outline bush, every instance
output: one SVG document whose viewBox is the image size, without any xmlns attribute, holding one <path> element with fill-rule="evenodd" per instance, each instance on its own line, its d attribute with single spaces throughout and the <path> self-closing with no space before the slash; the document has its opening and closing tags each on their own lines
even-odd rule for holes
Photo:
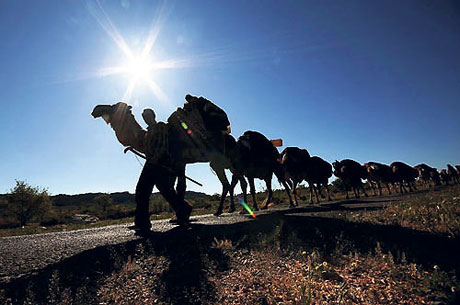
<svg viewBox="0 0 460 305">
<path fill-rule="evenodd" d="M 331 191 L 335 193 L 344 192 L 345 192 L 345 186 L 342 180 L 340 179 L 335 179 L 331 184 Z"/>
<path fill-rule="evenodd" d="M 101 194 L 96 196 L 93 200 L 93 202 L 98 210 L 101 212 L 97 215 L 102 218 L 108 217 L 107 216 L 109 207 L 113 206 L 113 201 L 110 195 L 108 194 Z"/>
<path fill-rule="evenodd" d="M 33 187 L 29 185 L 24 181 L 16 180 L 16 186 L 13 188 L 8 196 L 8 211 L 10 216 L 15 217 L 20 226 L 24 226 L 32 220 L 32 218 L 42 221 L 51 208 L 51 202 L 48 193 L 46 189 L 41 189 L 38 187 Z"/>
<path fill-rule="evenodd" d="M 164 200 L 160 198 L 152 198 L 150 201 L 150 212 L 153 214 L 160 214 L 164 212 L 170 212 L 172 211 L 170 207 L 169 203 Z"/>
</svg>

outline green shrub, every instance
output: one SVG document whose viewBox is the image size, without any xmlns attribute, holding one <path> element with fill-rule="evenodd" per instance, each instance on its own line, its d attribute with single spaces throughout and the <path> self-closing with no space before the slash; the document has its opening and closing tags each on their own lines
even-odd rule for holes
<svg viewBox="0 0 460 305">
<path fill-rule="evenodd" d="M 12 189 L 8 195 L 8 211 L 10 216 L 16 218 L 20 226 L 24 226 L 34 218 L 40 221 L 42 221 L 51 208 L 51 202 L 48 193 L 46 189 L 42 189 L 28 185 L 25 181 L 16 180 L 16 186 Z"/>
</svg>

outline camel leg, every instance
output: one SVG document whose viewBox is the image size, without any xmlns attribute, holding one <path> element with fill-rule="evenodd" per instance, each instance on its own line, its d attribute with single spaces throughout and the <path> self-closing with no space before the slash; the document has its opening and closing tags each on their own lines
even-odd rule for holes
<svg viewBox="0 0 460 305">
<path fill-rule="evenodd" d="M 325 199 L 325 197 L 322 192 L 322 185 L 321 183 L 317 183 L 316 186 L 317 191 L 319 195 L 319 199 L 318 202 L 319 204 L 324 197 Z"/>
<path fill-rule="evenodd" d="M 378 186 L 378 182 L 374 182 L 376 183 L 369 183 L 371 186 L 373 192 L 373 196 L 377 196 Z"/>
<path fill-rule="evenodd" d="M 346 195 L 346 199 L 349 199 L 348 190 L 348 186 L 345 186 Z"/>
<path fill-rule="evenodd" d="M 374 185 L 374 183 L 370 181 L 368 181 L 368 183 L 372 190 L 375 197 L 377 195 Z"/>
<path fill-rule="evenodd" d="M 380 185 L 378 181 L 374 184 L 376 185 L 372 188 L 373 190 L 373 192 L 374 196 L 381 195 L 380 192 L 381 192 L 381 188 L 379 188 L 379 184 Z"/>
<path fill-rule="evenodd" d="M 389 194 L 391 195 L 392 193 L 390 189 L 390 187 L 388 183 L 386 183 L 386 186 Z"/>
<path fill-rule="evenodd" d="M 409 192 L 413 192 L 413 188 L 410 181 L 407 182 L 407 183 L 409 190 Z"/>
<path fill-rule="evenodd" d="M 329 201 L 333 200 L 331 199 L 329 189 L 328 184 L 326 181 L 325 186 L 326 189 L 328 200 Z"/>
<path fill-rule="evenodd" d="M 313 183 L 308 182 L 310 194 L 310 204 L 313 204 L 313 190 L 314 186 Z"/>
<path fill-rule="evenodd" d="M 216 173 L 222 185 L 222 192 L 218 209 L 217 210 L 213 215 L 217 216 L 221 215 L 223 211 L 223 207 L 226 195 L 230 190 L 231 187 L 225 174 L 225 169 L 221 167 L 216 166 L 215 164 L 211 163 L 211 166 Z"/>
<path fill-rule="evenodd" d="M 401 191 L 399 190 L 398 192 L 398 184 L 399 186 L 398 182 L 393 182 L 391 185 L 392 188 L 395 194 L 399 193 Z"/>
<path fill-rule="evenodd" d="M 292 209 L 292 207 L 296 207 L 297 205 L 296 203 L 295 205 L 292 199 L 291 193 L 288 185 L 284 179 L 281 180 L 277 179 L 280 181 L 284 188 L 288 197 L 290 206 Z"/>
<path fill-rule="evenodd" d="M 403 189 L 405 193 L 409 193 L 408 192 L 406 185 L 405 186 L 404 182 L 400 183 L 402 184 Z"/>
<path fill-rule="evenodd" d="M 359 187 L 362 191 L 365 197 L 368 197 L 368 195 L 365 190 L 361 182 L 359 185 Z M 359 190 L 358 191 L 359 193 Z"/>
<path fill-rule="evenodd" d="M 294 200 L 294 204 L 297 206 L 298 206 L 297 193 L 296 189 L 297 187 L 298 182 L 293 180 L 294 179 L 288 181 L 292 182 L 291 183 L 291 187 Z"/>
<path fill-rule="evenodd" d="M 318 191 L 319 194 L 321 199 L 325 198 L 325 197 L 322 192 L 323 187 L 323 183 L 317 183 L 317 187 Z"/>
<path fill-rule="evenodd" d="M 313 182 L 313 188 L 315 193 L 317 204 L 321 203 L 320 202 L 318 193 L 318 189 L 314 184 Z"/>
<path fill-rule="evenodd" d="M 285 175 L 284 175 L 282 170 L 279 169 L 281 168 L 276 168 L 274 171 L 274 173 L 278 180 L 283 186 L 285 190 L 289 200 L 290 208 L 298 206 L 296 202 L 295 205 L 292 199 L 291 192 L 288 183 L 286 182 Z"/>
<path fill-rule="evenodd" d="M 262 208 L 263 209 L 267 209 L 269 204 L 270 203 L 273 196 L 272 185 L 271 186 L 272 178 L 270 177 L 265 179 L 264 178 L 268 192 L 266 199 L 264 200 L 264 204 Z"/>
<path fill-rule="evenodd" d="M 245 178 L 244 177 L 240 177 L 239 182 L 240 180 L 240 184 L 243 194 L 243 199 L 246 204 L 247 204 L 248 201 L 247 196 L 247 186 L 248 184 Z"/>
<path fill-rule="evenodd" d="M 232 179 L 230 187 L 230 207 L 228 211 L 229 213 L 233 213 L 235 211 L 234 194 L 234 189 L 237 184 L 239 180 L 239 178 L 237 175 L 233 174 L 232 177 Z"/>
<path fill-rule="evenodd" d="M 379 195 L 382 196 L 382 189 L 380 181 L 378 181 L 377 184 L 379 192 Z"/>
<path fill-rule="evenodd" d="M 245 177 L 240 175 L 239 180 L 243 195 L 243 202 L 247 204 L 248 204 L 247 192 L 247 188 L 248 184 Z M 246 212 L 244 208 L 243 207 L 240 211 L 240 214 L 245 214 Z"/>
<path fill-rule="evenodd" d="M 355 186 L 352 187 L 352 188 L 355 195 L 355 198 L 360 198 L 359 193 L 359 189 Z"/>
<path fill-rule="evenodd" d="M 250 177 L 252 178 L 248 178 L 250 189 L 251 194 L 253 201 L 253 207 L 255 211 L 257 211 L 259 210 L 256 199 L 255 191 L 254 178 Z"/>
</svg>

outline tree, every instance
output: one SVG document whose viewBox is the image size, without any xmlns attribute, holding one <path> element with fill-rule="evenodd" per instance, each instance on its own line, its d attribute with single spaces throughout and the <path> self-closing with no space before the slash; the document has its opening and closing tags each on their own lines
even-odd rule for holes
<svg viewBox="0 0 460 305">
<path fill-rule="evenodd" d="M 51 203 L 48 192 L 45 188 L 34 187 L 21 180 L 16 180 L 16 186 L 10 190 L 8 197 L 8 211 L 17 219 L 21 226 L 25 226 L 34 216 L 40 220 L 48 213 L 51 207 Z"/>
<path fill-rule="evenodd" d="M 332 188 L 337 192 L 344 192 L 346 188 L 342 180 L 338 178 L 332 182 Z"/>
<path fill-rule="evenodd" d="M 110 195 L 105 193 L 106 194 L 101 194 L 94 197 L 93 201 L 96 205 L 102 209 L 103 213 L 106 213 L 108 207 L 112 205 L 113 204 L 113 200 L 111 196 Z"/>
</svg>

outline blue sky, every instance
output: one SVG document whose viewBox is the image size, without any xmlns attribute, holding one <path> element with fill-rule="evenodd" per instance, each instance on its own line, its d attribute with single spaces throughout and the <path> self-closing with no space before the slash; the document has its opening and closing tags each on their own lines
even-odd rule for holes
<svg viewBox="0 0 460 305">
<path fill-rule="evenodd" d="M 133 155 L 125 155 L 112 130 L 101 120 L 94 120 L 89 114 L 95 105 L 115 103 L 125 97 L 139 121 L 142 109 L 148 106 L 156 110 L 158 120 L 164 120 L 183 103 L 186 93 L 205 96 L 228 112 L 234 136 L 238 137 L 246 130 L 258 130 L 270 138 L 283 138 L 285 146 L 299 146 L 331 162 L 337 159 L 352 158 L 362 163 L 373 160 L 388 163 L 399 159 L 412 165 L 424 162 L 440 169 L 448 163 L 460 164 L 459 118 L 460 102 L 460 6 L 453 1 L 131 1 L 43 1 L 8 0 L 0 2 L 0 157 L 0 194 L 14 187 L 14 179 L 26 180 L 30 184 L 48 188 L 52 194 L 67 193 L 133 191 L 142 167 Z M 109 74 L 107 68 L 125 66 L 126 54 L 120 46 L 121 38 L 134 55 L 140 53 L 149 37 L 156 37 L 147 58 L 154 63 L 170 63 L 169 69 L 152 69 L 147 76 L 156 85 L 156 92 L 146 81 L 141 81 L 127 94 L 132 75 L 128 73 Z M 189 184 L 188 189 L 212 194 L 220 191 L 220 184 L 206 164 L 188 166 L 186 174 L 205 184 L 202 188 Z"/>
</svg>

